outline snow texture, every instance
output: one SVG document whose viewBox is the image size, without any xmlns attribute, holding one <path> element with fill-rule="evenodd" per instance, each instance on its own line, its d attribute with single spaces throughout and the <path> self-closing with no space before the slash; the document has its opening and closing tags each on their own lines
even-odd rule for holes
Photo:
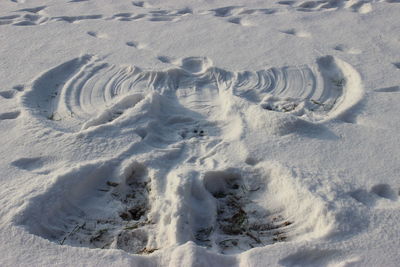
<svg viewBox="0 0 400 267">
<path fill-rule="evenodd" d="M 1 207 L 0 215 L 1 266 L 341 266 L 397 266 L 400 261 L 400 206 L 399 151 L 400 51 L 399 26 L 400 2 L 395 0 L 250 1 L 236 0 L 201 1 L 165 0 L 130 1 L 124 0 L 5 0 L 0 2 L 0 133 Z"/>
</svg>

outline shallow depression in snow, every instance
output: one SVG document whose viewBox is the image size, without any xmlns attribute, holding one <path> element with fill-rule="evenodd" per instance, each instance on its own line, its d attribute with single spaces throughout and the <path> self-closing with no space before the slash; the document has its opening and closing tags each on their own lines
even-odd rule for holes
<svg viewBox="0 0 400 267">
<path fill-rule="evenodd" d="M 400 259 L 398 250 L 400 209 L 398 165 L 399 99 L 400 44 L 397 32 L 400 21 L 400 0 L 284 0 L 280 1 L 238 0 L 199 1 L 191 0 L 66 0 L 62 1 L 0 0 L 0 38 L 1 42 L 0 85 L 1 172 L 0 213 L 1 266 L 98 265 L 137 266 L 397 266 Z"/>
<path fill-rule="evenodd" d="M 263 163 L 241 169 L 231 168 L 221 171 L 209 171 L 192 179 L 189 187 L 182 191 L 179 189 L 187 182 L 184 177 L 169 177 L 177 180 L 168 189 L 162 188 L 156 183 L 157 171 L 135 161 L 129 160 L 119 164 L 111 162 L 94 163 L 76 168 L 65 174 L 58 177 L 54 185 L 44 194 L 33 199 L 20 218 L 20 222 L 31 233 L 45 238 L 62 245 L 80 246 L 92 248 L 114 248 L 137 254 L 148 254 L 166 247 L 179 245 L 190 241 L 219 253 L 228 254 L 240 253 L 255 247 L 261 247 L 278 242 L 309 239 L 321 237 L 329 233 L 334 219 L 327 213 L 324 202 L 307 191 L 293 184 L 291 174 L 277 164 Z M 170 189 L 178 193 L 169 200 L 159 199 L 167 195 Z M 191 204 L 179 206 L 183 203 Z"/>
<path fill-rule="evenodd" d="M 318 122 L 337 117 L 357 103 L 361 96 L 361 86 L 357 72 L 348 64 L 331 56 L 319 57 L 314 65 L 274 68 L 252 72 L 248 71 L 234 72 L 214 67 L 210 58 L 192 57 L 167 62 L 176 66 L 163 71 L 151 71 L 132 66 L 113 66 L 93 56 L 86 55 L 66 62 L 38 76 L 21 98 L 26 111 L 40 123 L 57 130 L 79 132 L 78 137 L 90 132 L 99 133 L 108 128 L 129 129 L 136 134 L 132 145 L 112 160 L 85 164 L 57 177 L 55 183 L 42 195 L 35 198 L 24 212 L 21 223 L 32 233 L 62 245 L 80 246 L 94 248 L 114 248 L 137 254 L 147 254 L 191 241 L 212 251 L 224 254 L 233 254 L 283 241 L 304 240 L 321 237 L 331 232 L 335 219 L 326 209 L 326 203 L 300 185 L 295 185 L 290 173 L 278 165 L 249 159 L 224 168 L 218 167 L 223 147 L 243 139 L 246 127 L 278 135 L 285 135 L 306 128 L 314 129 Z"/>
<path fill-rule="evenodd" d="M 32 82 L 31 87 L 22 98 L 22 103 L 33 116 L 53 128 L 63 131 L 77 131 L 112 122 L 123 117 L 125 112 L 133 109 L 148 95 L 155 92 L 176 102 L 189 110 L 216 119 L 221 112 L 229 112 L 229 104 L 236 102 L 245 102 L 247 106 L 259 106 L 264 110 L 291 114 L 310 121 L 322 121 L 337 116 L 356 104 L 360 100 L 362 95 L 360 79 L 358 73 L 348 64 L 331 56 L 319 57 L 313 66 L 298 66 L 266 69 L 254 72 L 247 71 L 233 72 L 213 66 L 209 58 L 191 57 L 176 61 L 176 67 L 161 71 L 143 70 L 134 66 L 121 66 L 111 65 L 93 56 L 86 55 L 82 57 L 73 59 L 45 72 Z"/>
</svg>

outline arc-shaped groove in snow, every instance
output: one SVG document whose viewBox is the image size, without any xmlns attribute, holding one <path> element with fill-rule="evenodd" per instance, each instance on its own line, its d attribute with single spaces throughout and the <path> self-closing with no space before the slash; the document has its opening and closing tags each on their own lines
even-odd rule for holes
<svg viewBox="0 0 400 267">
<path fill-rule="evenodd" d="M 222 103 L 217 101 L 219 95 L 226 94 L 244 99 L 250 104 L 257 104 L 266 110 L 289 113 L 313 122 L 323 121 L 336 117 L 356 104 L 363 96 L 360 76 L 352 66 L 345 62 L 331 56 L 319 57 L 313 65 L 291 66 L 254 71 L 246 71 L 234 72 L 215 67 L 209 58 L 191 57 L 174 62 L 175 66 L 164 71 L 144 70 L 134 66 L 118 66 L 105 63 L 93 56 L 85 56 L 71 60 L 47 71 L 33 81 L 31 88 L 22 98 L 23 105 L 36 117 L 49 119 L 50 124 L 63 131 L 75 131 L 110 122 L 122 115 L 126 109 L 134 107 L 151 91 L 178 99 L 181 104 L 190 109 L 205 115 L 210 114 L 214 108 L 221 108 Z"/>
</svg>

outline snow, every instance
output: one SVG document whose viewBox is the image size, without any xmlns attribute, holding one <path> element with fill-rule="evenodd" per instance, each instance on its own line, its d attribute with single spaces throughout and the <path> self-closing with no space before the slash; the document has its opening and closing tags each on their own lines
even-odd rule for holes
<svg viewBox="0 0 400 267">
<path fill-rule="evenodd" d="M 0 226 L 1 266 L 358 266 L 397 266 L 400 261 L 400 199 L 399 159 L 400 43 L 400 2 L 395 0 L 375 1 L 342 0 L 334 1 L 153 0 L 141 1 L 113 0 L 5 0 L 0 2 L 0 141 L 0 182 Z"/>
</svg>

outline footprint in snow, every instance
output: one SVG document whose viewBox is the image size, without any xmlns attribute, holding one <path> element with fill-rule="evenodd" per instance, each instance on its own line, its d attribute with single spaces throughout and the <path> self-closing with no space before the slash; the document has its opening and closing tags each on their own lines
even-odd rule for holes
<svg viewBox="0 0 400 267">
<path fill-rule="evenodd" d="M 171 63 L 171 58 L 170 58 L 166 56 L 158 56 L 157 58 L 160 62 L 165 63 Z"/>
<path fill-rule="evenodd" d="M 18 118 L 21 112 L 19 111 L 12 111 L 10 112 L 1 113 L 0 116 L 0 121 L 3 120 L 13 120 Z"/>
<path fill-rule="evenodd" d="M 13 87 L 12 90 L 10 90 L 0 91 L 0 96 L 6 99 L 10 99 L 14 98 L 16 94 L 23 91 L 24 90 L 24 86 L 22 85 L 17 85 Z"/>
<path fill-rule="evenodd" d="M 352 48 L 345 46 L 347 45 L 341 44 L 336 45 L 334 48 L 334 49 L 338 51 L 350 54 L 361 54 L 362 52 L 362 51 L 356 48 Z"/>
<path fill-rule="evenodd" d="M 6 99 L 10 99 L 14 97 L 16 93 L 14 90 L 9 90 L 5 91 L 0 91 L 0 96 Z"/>
<path fill-rule="evenodd" d="M 21 169 L 30 171 L 41 168 L 45 165 L 46 159 L 41 157 L 34 157 L 32 158 L 21 158 L 14 161 L 11 164 L 16 167 Z"/>
<path fill-rule="evenodd" d="M 281 32 L 286 34 L 291 35 L 298 37 L 305 38 L 310 38 L 311 36 L 311 34 L 305 31 L 297 30 L 293 28 L 292 29 L 282 30 Z"/>
<path fill-rule="evenodd" d="M 387 200 L 393 201 L 397 201 L 399 197 L 400 193 L 399 189 L 398 191 L 397 191 L 387 184 L 378 184 L 371 187 L 370 191 L 368 191 L 364 189 L 359 189 L 354 191 L 350 193 L 350 196 L 356 200 L 357 201 L 367 206 L 371 207 L 375 205 L 377 201 L 386 199 Z"/>
<path fill-rule="evenodd" d="M 109 37 L 108 35 L 104 33 L 100 33 L 93 31 L 88 31 L 87 34 L 93 37 L 103 39 L 108 39 Z"/>
<path fill-rule="evenodd" d="M 23 12 L 27 12 L 36 14 L 43 10 L 47 8 L 47 6 L 37 6 L 39 7 L 28 8 L 17 10 Z"/>
<path fill-rule="evenodd" d="M 390 87 L 386 87 L 373 90 L 376 92 L 389 93 L 400 92 L 400 86 L 392 86 Z"/>
</svg>

